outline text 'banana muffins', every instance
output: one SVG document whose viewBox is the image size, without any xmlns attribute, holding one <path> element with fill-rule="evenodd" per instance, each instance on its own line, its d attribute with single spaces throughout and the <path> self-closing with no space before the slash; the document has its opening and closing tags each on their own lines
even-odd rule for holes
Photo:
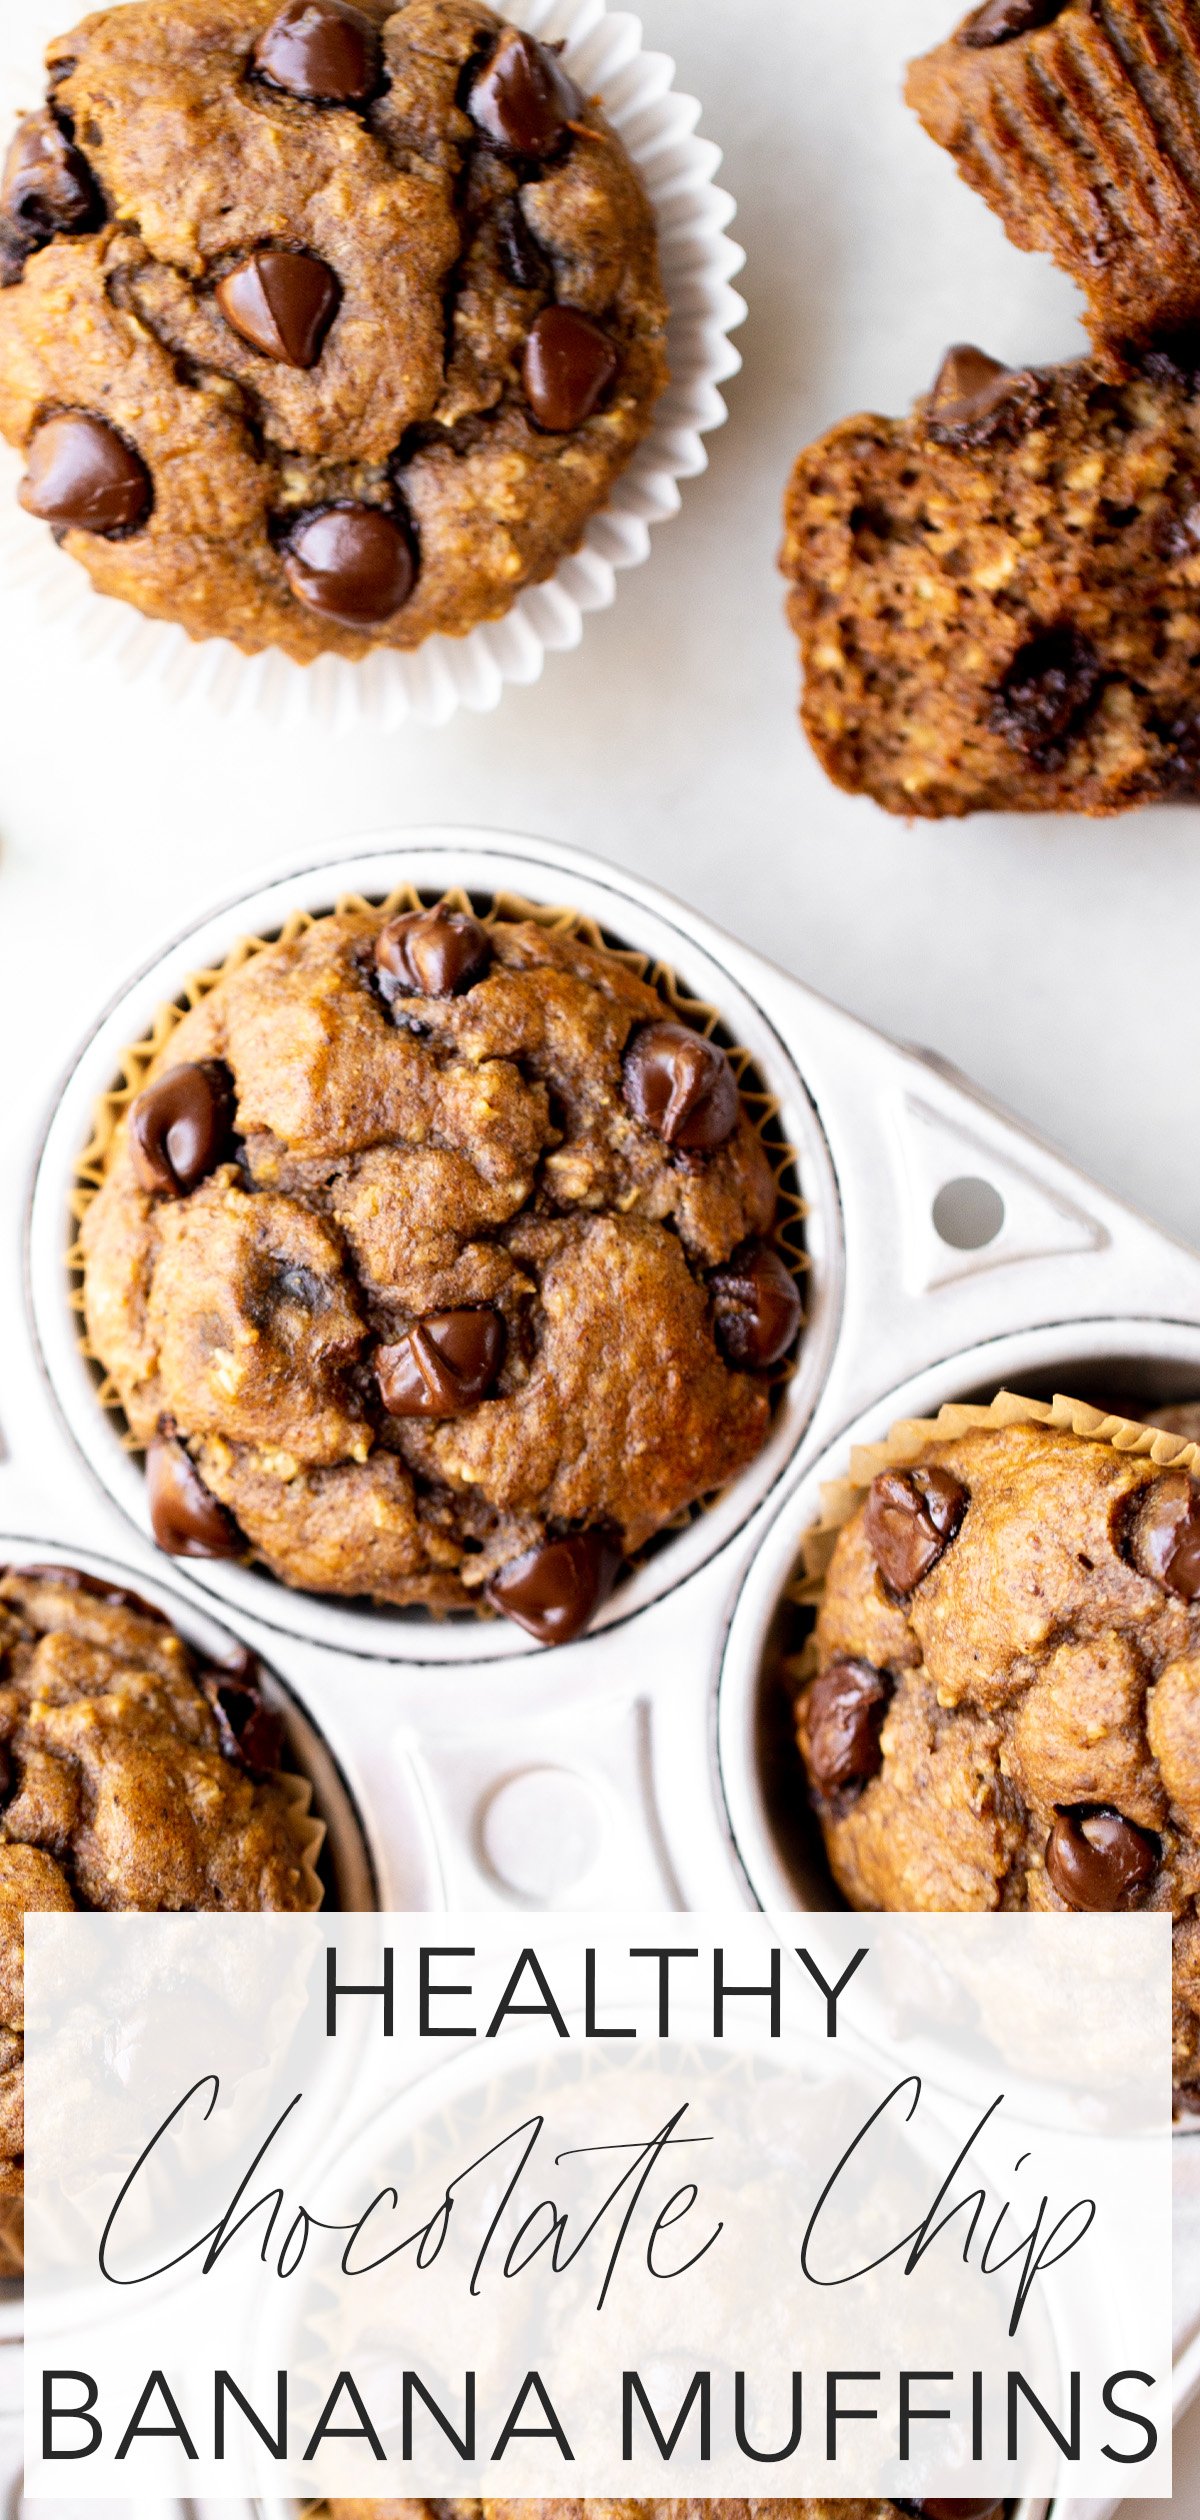
<svg viewBox="0 0 1200 2520">
<path fill-rule="evenodd" d="M 1051 253 L 1085 292 L 1096 338 L 1143 342 L 1200 322 L 1200 24 L 1191 0 L 986 0 L 967 14 L 951 37 L 911 67 L 905 93 L 931 136 L 951 153 L 959 171 L 1000 217 L 1015 245 Z"/>
<path fill-rule="evenodd" d="M 1187 1467 L 1165 1467 L 1052 1424 L 985 1425 L 923 1446 L 905 1466 L 882 1469 L 837 1538 L 816 1624 L 818 1672 L 798 1701 L 799 1736 L 833 1871 L 852 1907 L 902 1911 L 1167 1911 L 1174 1917 L 1175 2081 L 1200 2092 L 1200 1485 Z"/>
<path fill-rule="evenodd" d="M 417 2500 L 334 2499 L 326 2506 L 333 2520 L 435 2520 L 446 2513 L 454 2520 L 893 2520 L 896 2514 L 915 2515 L 915 2520 L 1002 2520 L 1003 2502 L 991 2497 L 868 2500 L 822 2497 L 797 2499 L 656 2499 L 452 2500 L 433 2504 Z"/>
<path fill-rule="evenodd" d="M 801 1311 L 793 1277 L 768 1241 L 777 1210 L 774 1174 L 725 1054 L 612 954 L 524 920 L 479 920 L 445 904 L 392 917 L 359 906 L 320 918 L 227 971 L 175 1029 L 115 1139 L 83 1229 L 87 1331 L 147 1460 L 153 1527 L 162 1546 L 186 1555 L 255 1555 L 283 1581 L 310 1590 L 452 1609 L 487 1600 L 545 1643 L 564 1642 L 588 1623 L 627 1555 L 750 1462 L 767 1434 L 769 1377 L 796 1339 Z"/>
<path fill-rule="evenodd" d="M 23 2154 L 23 1918 L 26 1911 L 308 1912 L 320 1901 L 312 1864 L 319 1833 L 279 1776 L 283 1745 L 280 1722 L 264 1705 L 249 1656 L 235 1666 L 203 1669 L 178 1635 L 148 1604 L 71 1569 L 46 1566 L 0 1574 L 0 2200 L 20 2196 Z"/>
<path fill-rule="evenodd" d="M 1200 368 L 1182 357 L 1154 354 L 1118 375 L 1095 361 L 1014 372 L 966 344 L 949 353 L 933 390 L 905 421 L 864 414 L 838 424 L 797 459 L 788 494 L 783 562 L 804 671 L 803 726 L 825 770 L 840 787 L 867 793 L 893 814 L 939 817 L 981 810 L 1068 810 L 1107 815 L 1144 802 L 1195 796 L 1200 764 Z"/>
<path fill-rule="evenodd" d="M 49 48 L 49 104 L 18 127 L 0 187 L 0 429 L 28 458 L 22 501 L 87 569 L 96 586 L 200 637 L 227 636 L 249 654 L 274 645 L 303 663 L 328 650 L 353 658 L 494 620 L 573 549 L 648 427 L 666 379 L 666 319 L 652 212 L 634 165 L 595 103 L 580 95 L 558 55 L 471 0 L 138 0 L 93 16 Z"/>
</svg>

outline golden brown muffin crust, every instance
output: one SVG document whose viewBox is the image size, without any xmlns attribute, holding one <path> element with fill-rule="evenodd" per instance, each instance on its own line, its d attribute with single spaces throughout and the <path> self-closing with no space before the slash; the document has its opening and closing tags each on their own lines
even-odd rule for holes
<svg viewBox="0 0 1200 2520">
<path fill-rule="evenodd" d="M 499 615 L 573 549 L 647 429 L 666 379 L 665 320 L 653 215 L 635 168 L 596 104 L 583 100 L 542 158 L 494 146 L 469 110 L 473 84 L 494 56 L 503 24 L 480 0 L 370 0 L 379 64 L 373 95 L 355 106 L 289 95 L 254 70 L 255 49 L 279 13 L 279 0 L 138 0 L 93 16 L 49 48 L 51 136 L 79 154 L 97 206 L 80 234 L 33 228 L 15 172 L 5 181 L 0 246 L 0 433 L 26 450 L 48 416 L 84 413 L 103 420 L 144 465 L 153 505 L 130 531 L 60 530 L 97 587 L 202 638 L 222 634 L 249 652 L 276 645 L 303 663 L 328 650 L 358 658 L 377 646 L 411 649 L 435 631 L 459 635 Z M 412 592 L 385 619 L 338 618 L 298 597 L 286 550 L 302 519 L 351 502 L 394 518 L 417 568 Z M 330 274 L 337 303 L 311 365 L 292 364 L 235 330 L 218 292 L 262 252 L 304 256 Z M 567 306 L 602 330 L 616 373 L 595 407 L 563 428 L 542 426 L 525 386 L 525 347 L 542 313 Z"/>
<path fill-rule="evenodd" d="M 1050 1840 L 1097 1814 L 1120 1820 L 1119 1850 L 1137 1862 L 1137 1886 L 1122 1894 L 1119 1866 L 1091 1903 L 1168 1910 L 1175 1919 L 1175 2066 L 1180 2085 L 1200 2084 L 1200 1976 L 1197 1971 L 1200 1783 L 1200 1600 L 1148 1571 L 1137 1520 L 1180 1482 L 1181 1510 L 1200 1509 L 1200 1490 L 1189 1477 L 1064 1431 L 1012 1425 L 929 1444 L 914 1469 L 944 1474 L 966 1500 L 956 1529 L 913 1589 L 899 1598 L 880 1565 L 892 1564 L 878 1518 L 879 1481 L 838 1537 L 815 1630 L 820 1675 L 800 1695 L 798 1729 L 831 1864 L 851 1906 L 888 1910 L 1058 1910 L 1088 1903 L 1065 1892 Z M 883 1720 L 873 1743 L 860 1731 L 857 1774 L 819 1729 L 831 1679 L 843 1668 L 883 1675 Z"/>
</svg>

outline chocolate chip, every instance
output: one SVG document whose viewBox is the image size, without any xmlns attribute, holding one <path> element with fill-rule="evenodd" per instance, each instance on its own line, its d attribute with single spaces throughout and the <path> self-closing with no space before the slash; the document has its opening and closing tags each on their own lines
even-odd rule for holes
<svg viewBox="0 0 1200 2520">
<path fill-rule="evenodd" d="M 32 251 L 58 233 L 78 233 L 100 222 L 101 205 L 87 162 L 48 111 L 29 115 L 20 122 L 6 158 L 0 185 L 0 214 L 13 223 Z"/>
<path fill-rule="evenodd" d="M 432 1315 L 413 1325 L 398 1343 L 378 1348 L 375 1360 L 380 1393 L 386 1410 L 394 1417 L 451 1418 L 478 1404 L 493 1387 L 503 1360 L 506 1333 L 501 1317 L 489 1308 L 463 1309 Z"/>
<path fill-rule="evenodd" d="M 1067 624 L 1034 635 L 1018 652 L 1004 678 L 991 710 L 991 727 L 1036 766 L 1053 769 L 1061 760 L 1067 741 L 1087 715 L 1097 695 L 1102 679 L 1101 664 L 1089 641 Z"/>
<path fill-rule="evenodd" d="M 74 527 L 101 535 L 115 535 L 131 531 L 143 522 L 151 505 L 151 478 L 140 457 L 111 426 L 88 413 L 68 412 L 49 417 L 36 431 L 29 446 L 27 471 L 19 491 L 21 505 L 31 514 L 59 528 Z"/>
<path fill-rule="evenodd" d="M 568 125 L 581 111 L 584 99 L 551 50 L 531 36 L 514 30 L 503 35 L 488 65 L 475 80 L 470 91 L 469 112 L 478 129 L 498 148 L 528 158 L 543 159 L 560 143 Z"/>
<path fill-rule="evenodd" d="M 111 1584 L 73 1567 L 48 1564 L 28 1564 L 15 1570 L 23 1578 L 44 1582 L 97 1599 L 108 1605 L 128 1609 L 136 1615 L 164 1628 L 170 1624 L 164 1613 L 137 1593 L 127 1588 Z"/>
<path fill-rule="evenodd" d="M 184 1447 L 174 1435 L 165 1430 L 153 1437 L 146 1454 L 146 1478 L 151 1523 L 156 1544 L 169 1556 L 205 1559 L 237 1558 L 245 1554 L 245 1544 L 231 1516 L 208 1491 Z"/>
<path fill-rule="evenodd" d="M 634 1117 L 673 1147 L 709 1152 L 725 1143 L 737 1127 L 740 1106 L 736 1079 L 728 1060 L 719 1046 L 682 1025 L 665 1019 L 648 1023 L 635 1030 L 626 1048 L 623 1063 L 623 1096 Z"/>
<path fill-rule="evenodd" d="M 1068 4 L 1068 0 L 986 0 L 984 4 L 959 32 L 957 41 L 970 48 L 992 48 L 1038 29 L 1053 21 Z"/>
<path fill-rule="evenodd" d="M 266 357 L 301 370 L 315 366 L 339 301 L 338 282 L 326 263 L 306 253 L 264 250 L 256 253 L 221 281 L 214 294 L 222 315 L 240 337 Z"/>
<path fill-rule="evenodd" d="M 991 2497 L 976 2498 L 928 2497 L 920 2500 L 900 2500 L 896 2506 L 899 2511 L 914 2514 L 916 2520 L 1001 2520 L 1003 2500 Z"/>
<path fill-rule="evenodd" d="M 975 429 L 1004 403 L 1017 380 L 1013 371 L 972 344 L 957 344 L 948 349 L 930 395 L 927 418 L 945 433 L 966 433 Z"/>
<path fill-rule="evenodd" d="M 1102 1913 L 1133 1906 L 1148 1887 L 1160 1860 L 1159 1841 L 1113 1810 L 1097 1809 L 1058 1812 L 1045 1848 L 1045 1867 L 1054 1890 L 1069 1907 L 1077 1911 Z"/>
<path fill-rule="evenodd" d="M 1130 1555 L 1138 1572 L 1189 1602 L 1200 1597 L 1200 1491 L 1185 1470 L 1177 1470 L 1157 1479 L 1144 1491 L 1136 1509 L 1130 1532 Z"/>
<path fill-rule="evenodd" d="M 544 1645 L 562 1645 L 581 1635 L 611 1590 L 621 1561 L 616 1547 L 603 1535 L 591 1529 L 559 1540 L 548 1540 L 505 1566 L 486 1588 L 490 1603 Z"/>
<path fill-rule="evenodd" d="M 217 1669 L 203 1673 L 201 1683 L 216 1723 L 222 1754 L 252 1775 L 263 1777 L 276 1773 L 282 1764 L 285 1731 L 280 1716 L 266 1705 L 261 1690 L 246 1671 Z"/>
<path fill-rule="evenodd" d="M 15 1783 L 15 1777 L 13 1763 L 7 1748 L 0 1744 L 0 1800 L 6 1801 L 11 1797 Z"/>
<path fill-rule="evenodd" d="M 905 1598 L 930 1574 L 961 1526 L 969 1501 L 967 1488 L 946 1469 L 932 1468 L 907 1471 L 887 1469 L 872 1482 L 865 1513 L 866 1537 L 885 1585 L 896 1597 Z"/>
<path fill-rule="evenodd" d="M 819 1792 L 828 1798 L 869 1782 L 882 1768 L 881 1729 L 894 1686 L 890 1676 L 863 1660 L 847 1658 L 830 1665 L 813 1683 L 806 1702 L 808 1761 L 812 1778 Z"/>
<path fill-rule="evenodd" d="M 503 205 L 497 221 L 497 237 L 500 260 L 507 277 L 518 287 L 529 290 L 549 291 L 553 285 L 553 270 L 549 260 L 533 235 L 516 199 Z"/>
<path fill-rule="evenodd" d="M 590 417 L 614 381 L 619 367 L 618 351 L 606 333 L 576 309 L 556 305 L 547 308 L 538 318 L 526 341 L 522 373 L 526 397 L 537 425 L 549 432 L 566 433 L 577 429 Z"/>
<path fill-rule="evenodd" d="M 293 594 L 315 611 L 354 630 L 377 626 L 396 616 L 412 593 L 417 573 L 412 543 L 396 519 L 382 508 L 349 502 L 307 512 L 292 528 L 284 546 L 284 566 Z"/>
<path fill-rule="evenodd" d="M 749 1242 L 712 1276 L 716 1337 L 723 1354 L 735 1366 L 759 1371 L 777 1364 L 794 1344 L 804 1316 L 794 1277 L 777 1251 L 762 1242 Z"/>
<path fill-rule="evenodd" d="M 259 38 L 254 51 L 254 67 L 269 84 L 305 101 L 335 104 L 362 104 L 373 94 L 378 78 L 377 33 L 368 18 L 346 0 L 290 0 Z"/>
<path fill-rule="evenodd" d="M 214 1169 L 226 1146 L 232 1122 L 233 1102 L 232 1077 L 222 1062 L 213 1060 L 176 1066 L 138 1095 L 130 1111 L 130 1146 L 135 1173 L 142 1189 L 149 1195 L 185 1196 Z"/>
<path fill-rule="evenodd" d="M 448 998 L 465 993 L 484 975 L 492 960 L 492 944 L 484 927 L 470 915 L 441 906 L 399 916 L 388 922 L 376 942 L 375 961 L 381 990 L 390 1003 L 396 996 L 415 995 L 432 999 Z"/>
</svg>

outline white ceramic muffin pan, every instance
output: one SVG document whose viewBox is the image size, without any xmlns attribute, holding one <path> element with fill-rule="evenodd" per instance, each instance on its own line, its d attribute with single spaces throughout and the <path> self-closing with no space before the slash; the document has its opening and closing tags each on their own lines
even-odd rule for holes
<svg viewBox="0 0 1200 2520">
<path fill-rule="evenodd" d="M 68 1558 L 100 1552 L 186 1623 L 212 1614 L 256 1648 L 318 1732 L 346 1793 L 334 1830 L 360 1885 L 364 1849 L 382 1905 L 610 1908 L 820 1904 L 826 1893 L 778 1833 L 760 1763 L 763 1654 L 822 1477 L 843 1464 L 851 1439 L 884 1432 L 897 1415 L 1010 1384 L 1142 1403 L 1200 1398 L 1200 1261 L 1056 1156 L 932 1055 L 888 1041 L 637 878 L 548 843 L 472 830 L 416 831 L 384 837 L 229 904 L 179 938 L 96 1019 L 41 1132 L 31 1129 L 25 1181 L 8 1184 L 10 1215 L 27 1193 L 23 1292 L 30 1337 L 13 1339 L 3 1395 L 0 1524 L 46 1555 L 48 1533 Z M 808 1328 L 764 1455 L 721 1499 L 637 1567 L 590 1636 L 547 1654 L 503 1622 L 429 1618 L 302 1596 L 247 1568 L 164 1561 L 149 1539 L 141 1470 L 99 1404 L 68 1288 L 69 1195 L 95 1103 L 161 1004 L 246 935 L 270 935 L 293 909 L 325 910 L 347 892 L 380 899 L 401 882 L 571 906 L 674 972 L 691 994 L 715 1006 L 775 1097 L 808 1205 Z M 1190 2389 L 1200 2333 L 1200 2146 L 1178 2146 L 1181 2230 L 1180 2393 Z M 20 1319 L 19 1254 L 13 1230 L 0 1251 L 2 1317 Z"/>
</svg>

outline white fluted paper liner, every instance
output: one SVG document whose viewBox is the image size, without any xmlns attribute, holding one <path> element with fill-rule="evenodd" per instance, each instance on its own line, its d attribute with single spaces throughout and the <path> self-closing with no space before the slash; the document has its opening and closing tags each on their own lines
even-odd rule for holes
<svg viewBox="0 0 1200 2520">
<path fill-rule="evenodd" d="M 374 728 L 444 724 L 461 708 L 492 710 L 508 684 L 531 684 L 540 677 L 548 653 L 578 646 L 587 614 L 613 603 L 617 573 L 649 557 L 651 528 L 677 514 L 681 483 L 706 469 L 705 436 L 728 416 L 719 388 L 742 364 L 728 334 L 746 317 L 745 303 L 730 284 L 746 258 L 726 233 L 736 204 L 715 182 L 721 151 L 697 134 L 700 104 L 675 90 L 673 61 L 644 49 L 640 21 L 597 0 L 491 0 L 499 15 L 566 47 L 567 66 L 586 93 L 597 95 L 637 164 L 656 210 L 664 284 L 671 309 L 668 349 L 671 377 L 646 438 L 615 485 L 606 508 L 589 522 L 581 547 L 542 585 L 526 589 L 503 620 L 479 626 L 461 640 L 435 635 L 414 652 L 379 651 L 358 663 L 330 655 L 305 668 L 274 651 L 248 659 L 224 639 L 193 643 L 179 626 L 149 621 L 123 602 L 96 594 L 82 569 L 59 552 L 46 528 L 23 515 L 14 498 L 23 459 L 0 446 L 0 583 L 17 591 L 48 625 L 71 632 L 84 659 L 104 655 L 169 700 L 198 697 L 228 716 L 252 715 L 277 727 Z M 0 139 L 5 145 L 13 116 L 42 102 L 44 46 L 85 12 L 85 0 L 22 0 L 0 38 Z"/>
</svg>

